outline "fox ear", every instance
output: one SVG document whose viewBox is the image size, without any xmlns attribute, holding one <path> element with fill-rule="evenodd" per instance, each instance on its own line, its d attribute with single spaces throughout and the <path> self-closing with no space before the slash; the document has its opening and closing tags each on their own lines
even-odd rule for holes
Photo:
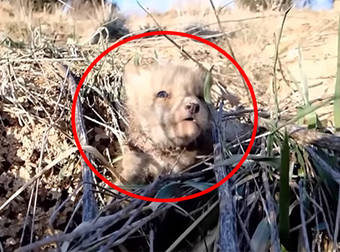
<svg viewBox="0 0 340 252">
<path fill-rule="evenodd" d="M 134 74 L 139 75 L 140 73 L 140 69 L 141 67 L 136 65 L 133 60 L 130 60 L 125 66 L 124 70 L 124 74 Z"/>
<path fill-rule="evenodd" d="M 136 66 L 133 61 L 132 59 L 131 61 L 126 64 L 124 69 L 123 80 L 124 85 L 127 86 L 134 85 L 137 79 L 138 78 L 140 77 L 142 70 L 140 66 Z"/>
</svg>

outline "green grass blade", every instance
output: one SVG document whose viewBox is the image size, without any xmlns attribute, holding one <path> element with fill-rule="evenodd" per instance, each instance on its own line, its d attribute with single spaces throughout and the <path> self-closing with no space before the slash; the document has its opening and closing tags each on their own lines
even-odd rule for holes
<svg viewBox="0 0 340 252">
<path fill-rule="evenodd" d="M 206 190 L 207 189 L 214 185 L 214 183 L 204 182 L 199 182 L 192 180 L 188 180 L 190 181 L 185 181 L 184 184 L 186 186 L 188 186 L 196 189 L 200 191 Z"/>
<path fill-rule="evenodd" d="M 211 88 L 213 83 L 212 76 L 212 71 L 213 67 L 211 67 L 211 68 L 206 74 L 204 81 L 204 99 L 207 104 L 212 104 L 211 92 Z"/>
<path fill-rule="evenodd" d="M 270 246 L 270 229 L 267 218 L 264 218 L 258 225 L 250 241 L 251 245 L 253 251 L 268 251 L 268 250 Z"/>
<path fill-rule="evenodd" d="M 177 182 L 172 182 L 168 184 L 163 186 L 156 194 L 155 198 L 172 198 L 177 196 L 175 195 L 178 195 L 181 185 L 181 183 Z M 149 206 L 153 211 L 155 211 L 164 203 L 158 202 L 151 202 Z"/>
<path fill-rule="evenodd" d="M 267 147 L 268 156 L 272 156 L 272 153 L 274 141 L 274 134 L 272 134 L 268 136 L 267 141 L 267 146 L 268 148 Z"/>
<path fill-rule="evenodd" d="M 204 220 L 218 205 L 219 201 L 215 201 L 207 210 L 208 211 L 203 212 L 188 228 L 174 241 L 166 251 L 167 252 L 176 251 L 175 248 L 183 241 L 184 241 L 187 236 Z"/>
<path fill-rule="evenodd" d="M 334 119 L 335 129 L 336 127 L 337 131 L 340 131 L 340 16 L 339 18 L 338 37 L 338 46 L 337 65 L 336 81 L 335 88 L 335 93 L 334 98 L 335 96 L 334 105 Z"/>
<path fill-rule="evenodd" d="M 298 60 L 300 72 L 301 78 L 301 86 L 302 94 L 304 102 L 305 107 L 306 106 L 310 104 L 309 99 L 309 92 L 308 81 L 306 76 L 303 70 L 302 63 L 303 60 L 302 55 L 301 48 L 299 45 L 298 50 L 298 56 L 299 54 Z"/>
<path fill-rule="evenodd" d="M 298 123 L 301 125 L 307 124 L 305 125 L 307 125 L 309 129 L 312 129 L 320 127 L 321 125 L 320 121 L 316 112 L 312 112 L 307 114 L 306 115 L 298 120 Z M 305 105 L 301 108 L 298 111 L 298 115 L 304 113 L 304 111 L 311 110 L 311 105 L 307 104 L 308 105 Z"/>
<path fill-rule="evenodd" d="M 307 115 L 317 110 L 318 109 L 328 105 L 331 101 L 335 101 L 336 100 L 333 95 L 332 97 L 324 99 L 324 101 L 323 101 L 318 104 L 306 107 L 298 111 L 297 115 L 288 121 L 284 123 L 275 129 L 272 133 L 278 132 L 281 129 L 285 127 L 298 121 L 302 118 L 303 118 Z"/>
<path fill-rule="evenodd" d="M 135 52 L 135 54 L 133 58 L 134 64 L 136 66 L 140 66 L 141 64 L 142 57 L 140 53 L 139 52 Z"/>
<path fill-rule="evenodd" d="M 170 198 L 176 196 L 176 194 L 179 190 L 181 184 L 177 182 L 172 182 L 164 186 L 157 192 L 156 197 L 157 198 Z"/>
<path fill-rule="evenodd" d="M 290 162 L 289 158 L 290 152 L 287 132 L 285 132 L 284 140 L 281 147 L 281 158 L 280 181 L 280 186 L 279 209 L 279 229 L 280 239 L 283 244 L 287 244 L 289 240 L 289 206 L 290 202 L 289 187 L 289 162 Z"/>
</svg>

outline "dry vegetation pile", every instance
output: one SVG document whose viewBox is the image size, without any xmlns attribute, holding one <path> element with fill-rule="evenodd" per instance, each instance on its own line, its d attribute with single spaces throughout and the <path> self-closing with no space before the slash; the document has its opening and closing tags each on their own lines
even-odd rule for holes
<svg viewBox="0 0 340 252">
<path fill-rule="evenodd" d="M 214 251 L 234 244 L 241 251 L 277 251 L 284 250 L 329 251 L 339 248 L 340 205 L 339 201 L 340 169 L 339 157 L 340 141 L 335 132 L 334 117 L 338 116 L 334 104 L 337 50 L 337 9 L 326 14 L 292 10 L 283 25 L 283 13 L 269 11 L 260 13 L 238 10 L 217 9 L 218 23 L 213 9 L 172 11 L 147 17 L 115 18 L 111 8 L 100 4 L 89 14 L 85 7 L 64 14 L 59 4 L 48 10 L 33 11 L 32 6 L 18 4 L 16 10 L 6 1 L 0 1 L 0 52 L 0 251 L 11 251 L 20 247 L 25 251 L 41 248 L 59 248 L 63 251 L 106 251 L 112 248 L 117 251 Z M 144 202 L 124 195 L 109 187 L 98 178 L 84 175 L 88 169 L 84 164 L 75 145 L 71 125 L 71 105 L 75 86 L 91 62 L 114 41 L 138 33 L 162 28 L 196 34 L 213 42 L 233 54 L 248 75 L 257 97 L 260 119 L 256 142 L 246 162 L 220 190 L 189 201 L 170 203 Z M 215 119 L 216 152 L 182 174 L 163 176 L 149 185 L 135 185 L 122 187 L 141 195 L 160 198 L 180 197 L 201 191 L 216 183 L 222 170 L 230 171 L 238 162 L 247 147 L 254 118 L 252 104 L 241 77 L 232 64 L 217 52 L 203 44 L 182 37 L 171 37 L 181 50 L 163 36 L 138 39 L 123 45 L 106 56 L 96 65 L 86 79 L 79 96 L 83 112 L 77 115 L 84 119 L 84 125 L 77 125 L 84 149 L 98 171 L 112 181 L 115 168 L 119 165 L 122 144 L 126 140 L 125 131 L 129 124 L 124 112 L 124 89 L 121 79 L 124 66 L 130 58 L 140 65 L 165 60 L 174 62 L 188 60 L 183 51 L 212 71 L 214 81 L 211 91 L 216 110 Z M 80 127 L 85 127 L 86 137 L 80 133 Z M 223 227 L 231 227 L 227 235 Z M 227 237 L 229 245 L 222 243 Z M 87 15 L 97 17 L 89 19 Z"/>
</svg>

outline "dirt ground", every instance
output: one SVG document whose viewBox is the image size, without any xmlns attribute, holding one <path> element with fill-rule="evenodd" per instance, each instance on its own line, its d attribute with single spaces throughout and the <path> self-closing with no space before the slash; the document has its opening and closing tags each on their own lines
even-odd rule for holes
<svg viewBox="0 0 340 252">
<path fill-rule="evenodd" d="M 278 96 L 282 119 L 287 120 L 296 114 L 298 109 L 304 103 L 303 88 L 308 85 L 309 103 L 314 104 L 334 95 L 337 54 L 338 27 L 340 8 L 340 2 L 336 1 L 334 10 L 315 12 L 304 10 L 291 10 L 284 25 L 282 37 L 279 46 L 279 57 L 276 73 L 278 84 Z M 3 99 L 0 95 L 0 133 L 0 206 L 37 172 L 36 167 L 43 167 L 69 148 L 73 141 L 70 132 L 61 133 L 53 128 L 47 130 L 45 121 L 36 121 L 33 128 L 17 118 L 25 118 L 19 110 L 16 114 L 3 104 Z M 274 112 L 274 102 L 272 89 L 273 67 L 277 40 L 284 13 L 270 12 L 254 13 L 244 10 L 225 11 L 220 17 L 224 31 L 228 33 L 230 42 L 236 59 L 248 76 L 254 88 L 259 108 L 270 112 Z M 38 27 L 41 33 L 46 35 L 58 45 L 71 45 L 75 43 L 83 43 L 86 49 L 91 48 L 85 43 L 100 24 L 99 18 L 86 13 L 65 14 L 60 11 L 52 14 L 42 13 L 24 13 L 24 8 L 16 8 L 4 2 L 0 2 L 0 61 L 4 60 L 9 51 L 1 41 L 4 34 L 13 40 L 27 42 L 34 31 L 33 27 Z M 35 232 L 40 237 L 50 232 L 42 223 L 46 223 L 53 210 L 54 205 L 76 189 L 75 185 L 80 176 L 80 170 L 75 171 L 72 166 L 60 173 L 53 170 L 42 179 L 37 196 L 27 189 L 4 209 L 0 210 L 0 240 L 4 247 L 10 249 L 16 247 L 20 238 L 28 202 L 34 197 L 38 197 L 36 217 L 38 221 Z M 208 66 L 215 65 L 214 74 L 235 99 L 229 98 L 231 106 L 240 105 L 251 108 L 247 93 L 237 72 L 232 68 L 224 70 L 228 63 L 222 56 L 203 45 L 196 46 L 193 42 L 183 41 L 184 48 L 191 52 L 195 48 L 194 56 Z M 219 31 L 214 14 L 210 11 L 187 10 L 182 12 L 176 11 L 154 15 L 160 24 L 168 30 L 184 31 L 185 27 L 194 24 L 206 24 L 210 30 Z M 126 20 L 129 31 L 136 31 L 142 27 L 155 26 L 150 17 L 131 17 Z M 325 106 L 316 112 L 325 126 L 333 124 L 332 106 Z M 164 46 L 161 58 L 175 58 L 178 52 L 165 40 L 159 47 Z M 49 151 L 43 160 L 43 164 L 39 164 L 40 147 L 44 141 L 49 147 Z M 143 53 L 153 52 L 154 46 L 143 46 L 143 48 L 126 47 L 132 54 L 139 50 Z M 216 42 L 220 47 L 229 52 L 227 44 L 225 40 Z M 0 87 L 5 84 L 4 69 L 0 74 Z M 33 83 L 39 83 L 39 76 L 32 76 Z M 61 228 L 65 227 L 64 219 L 58 219 Z M 65 219 L 71 214 L 65 205 Z M 225 71 L 231 75 L 225 77 Z M 53 105 L 49 109 L 53 112 Z"/>
</svg>

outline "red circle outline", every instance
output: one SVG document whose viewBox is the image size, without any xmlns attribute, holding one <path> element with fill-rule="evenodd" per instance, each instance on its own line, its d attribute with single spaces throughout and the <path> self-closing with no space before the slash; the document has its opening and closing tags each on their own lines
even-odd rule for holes
<svg viewBox="0 0 340 252">
<path fill-rule="evenodd" d="M 240 66 L 228 53 L 218 46 L 211 42 L 200 37 L 194 35 L 181 32 L 171 31 L 156 31 L 152 32 L 148 32 L 132 36 L 117 42 L 101 53 L 87 68 L 77 86 L 73 100 L 71 115 L 72 130 L 76 145 L 83 159 L 90 168 L 101 180 L 114 189 L 128 196 L 142 200 L 156 202 L 177 202 L 192 199 L 208 193 L 219 187 L 235 174 L 235 173 L 241 166 L 249 154 L 254 143 L 258 125 L 258 111 L 256 99 L 252 86 L 245 72 Z M 155 198 L 139 195 L 125 190 L 113 184 L 96 170 L 86 156 L 80 144 L 76 129 L 75 116 L 76 104 L 80 90 L 87 76 L 94 66 L 106 55 L 114 49 L 124 44 L 133 40 L 145 37 L 153 36 L 156 35 L 172 35 L 186 37 L 203 43 L 210 46 L 225 56 L 230 61 L 231 61 L 241 74 L 247 85 L 251 95 L 254 111 L 254 125 L 250 142 L 244 154 L 239 162 L 231 172 L 224 178 L 209 188 L 197 193 L 186 196 L 175 198 Z"/>
</svg>

